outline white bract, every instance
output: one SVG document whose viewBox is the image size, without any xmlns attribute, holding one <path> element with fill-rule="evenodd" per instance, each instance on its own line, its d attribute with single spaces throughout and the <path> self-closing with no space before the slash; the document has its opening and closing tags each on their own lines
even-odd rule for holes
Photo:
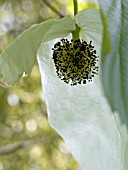
<svg viewBox="0 0 128 170">
<path fill-rule="evenodd" d="M 121 130 L 121 126 L 111 110 L 104 96 L 103 96 L 100 84 L 99 76 L 95 77 L 93 81 L 88 83 L 85 85 L 79 85 L 75 86 L 75 87 L 65 83 L 58 78 L 55 71 L 55 67 L 52 58 L 52 48 L 55 42 L 55 40 L 48 42 L 41 45 L 38 52 L 38 61 L 42 79 L 43 90 L 43 94 L 45 99 L 48 113 L 48 118 L 51 125 L 63 138 L 69 146 L 72 154 L 79 163 L 81 167 L 81 170 L 124 170 L 123 161 L 125 146 L 126 139 L 125 138 L 125 129 Z"/>
</svg>

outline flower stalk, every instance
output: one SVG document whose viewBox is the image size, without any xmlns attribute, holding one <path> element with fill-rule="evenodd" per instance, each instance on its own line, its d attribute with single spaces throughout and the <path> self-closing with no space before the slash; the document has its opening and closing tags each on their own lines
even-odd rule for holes
<svg viewBox="0 0 128 170">
<path fill-rule="evenodd" d="M 76 30 L 72 32 L 72 37 L 73 41 L 80 39 L 79 38 L 79 33 L 80 29 L 78 25 L 76 23 Z M 73 0 L 74 6 L 74 17 L 78 12 L 78 4 L 77 0 Z"/>
<path fill-rule="evenodd" d="M 78 12 L 78 4 L 77 0 L 73 0 L 74 6 L 74 17 Z"/>
</svg>

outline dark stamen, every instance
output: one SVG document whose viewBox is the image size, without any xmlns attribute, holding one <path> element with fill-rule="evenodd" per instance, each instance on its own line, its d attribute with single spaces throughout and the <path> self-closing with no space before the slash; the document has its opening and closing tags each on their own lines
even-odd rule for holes
<svg viewBox="0 0 128 170">
<path fill-rule="evenodd" d="M 56 72 L 58 76 L 62 80 L 66 83 L 68 83 L 74 86 L 74 85 L 81 84 L 86 84 L 88 80 L 90 82 L 95 75 L 98 74 L 98 67 L 96 64 L 98 60 L 98 56 L 96 56 L 96 50 L 94 50 L 94 46 L 92 45 L 92 41 L 89 43 L 83 40 L 81 41 L 80 39 L 73 41 L 74 40 L 68 41 L 68 39 L 62 39 L 54 45 L 54 48 L 52 48 L 53 52 L 53 60 L 56 68 Z"/>
</svg>

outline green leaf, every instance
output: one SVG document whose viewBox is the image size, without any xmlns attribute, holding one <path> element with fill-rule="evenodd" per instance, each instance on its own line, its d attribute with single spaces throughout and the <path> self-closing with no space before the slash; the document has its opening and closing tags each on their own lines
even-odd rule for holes
<svg viewBox="0 0 128 170">
<path fill-rule="evenodd" d="M 51 20 L 34 25 L 25 31 L 19 36 L 16 39 L 1 55 L 0 58 L 0 65 L 4 79 L 9 84 L 13 84 L 18 81 L 21 76 L 24 72 L 29 75 L 31 71 L 35 60 L 37 51 L 41 43 L 42 42 L 51 40 L 55 38 L 64 37 L 68 35 L 71 31 L 75 30 L 75 25 L 74 21 L 70 16 L 66 16 L 65 18 L 58 20 Z"/>
<path fill-rule="evenodd" d="M 124 170 L 124 164 L 123 166 L 125 149 L 127 141 L 126 135 L 126 127 L 122 126 L 118 117 L 118 114 L 112 112 L 101 90 L 100 77 L 95 77 L 93 81 L 84 85 L 72 86 L 63 82 L 57 77 L 54 64 L 52 58 L 52 48 L 54 45 L 55 41 L 50 41 L 41 45 L 38 52 L 38 61 L 41 74 L 43 90 L 43 94 L 46 104 L 48 113 L 48 117 L 50 124 L 63 138 L 70 148 L 71 153 L 78 162 L 80 164 L 81 170 Z"/>
<path fill-rule="evenodd" d="M 57 77 L 55 68 L 54 63 L 52 59 L 52 48 L 57 40 L 56 40 L 45 43 L 42 43 L 38 51 L 38 61 L 42 80 L 43 94 L 46 102 L 48 114 L 48 118 L 51 125 L 63 138 L 69 146 L 72 153 L 74 157 L 78 162 L 80 164 L 81 170 L 124 170 L 127 155 L 128 155 L 126 147 L 127 145 L 127 132 L 126 127 L 122 125 L 118 116 L 118 113 L 112 112 L 108 103 L 102 92 L 101 84 L 100 80 L 100 76 L 95 76 L 92 82 L 89 82 L 85 85 L 70 86 L 62 81 Z M 94 15 L 88 15 L 91 9 L 80 12 L 76 15 L 75 20 L 82 28 L 81 34 L 81 38 L 88 40 L 92 40 L 98 48 L 96 53 L 100 54 L 101 35 L 99 35 L 102 26 L 94 23 L 97 22 L 94 18 L 99 17 L 99 13 L 95 11 Z M 98 23 L 101 23 L 101 20 L 98 20 Z M 91 24 L 94 27 L 91 30 Z M 97 39 L 94 39 L 96 35 Z M 82 18 L 83 14 L 85 16 Z M 89 34 L 85 33 L 89 32 Z"/>
<path fill-rule="evenodd" d="M 108 3 L 105 1 L 99 0 L 100 5 L 102 12 L 102 16 L 104 27 L 104 36 L 102 48 L 102 80 L 105 93 L 108 98 L 112 108 L 112 110 L 116 110 L 119 111 L 123 123 L 126 123 L 128 127 L 128 34 L 127 29 L 128 31 L 128 1 L 126 0 L 112 0 Z M 108 49 L 108 43 L 109 43 L 111 47 L 111 48 L 110 52 Z M 107 38 L 106 35 L 110 35 Z"/>
</svg>

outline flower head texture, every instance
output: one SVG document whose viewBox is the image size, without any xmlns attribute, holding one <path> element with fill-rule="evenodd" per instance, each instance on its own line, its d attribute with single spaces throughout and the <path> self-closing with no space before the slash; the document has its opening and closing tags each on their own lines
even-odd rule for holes
<svg viewBox="0 0 128 170">
<path fill-rule="evenodd" d="M 98 58 L 96 55 L 96 50 L 94 50 L 94 46 L 91 44 L 92 42 L 91 40 L 89 44 L 87 42 L 79 39 L 74 41 L 73 40 L 69 41 L 68 39 L 64 39 L 65 38 L 62 39 L 54 45 L 53 52 L 53 60 L 55 64 L 57 76 L 66 83 L 69 83 L 74 86 L 74 85 L 81 84 L 81 83 L 86 84 L 86 81 L 91 81 L 95 74 L 98 74 L 98 66 L 96 66 L 97 60 L 98 62 Z"/>
</svg>

